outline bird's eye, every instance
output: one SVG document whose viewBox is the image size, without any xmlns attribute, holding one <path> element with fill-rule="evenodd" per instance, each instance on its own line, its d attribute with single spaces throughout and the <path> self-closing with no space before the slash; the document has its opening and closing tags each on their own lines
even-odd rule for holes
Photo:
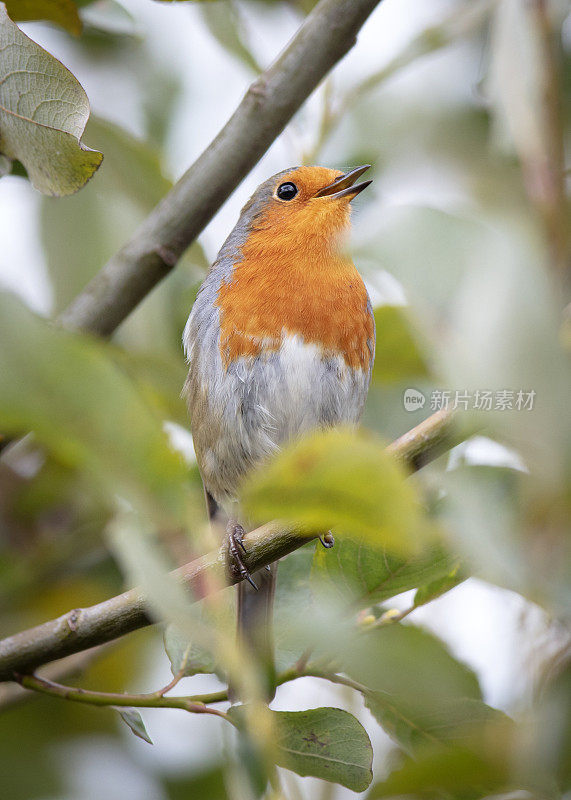
<svg viewBox="0 0 571 800">
<path fill-rule="evenodd" d="M 292 200 L 296 196 L 298 192 L 298 188 L 294 183 L 290 182 L 285 182 L 278 187 L 276 191 L 276 196 L 281 200 L 287 201 Z"/>
</svg>

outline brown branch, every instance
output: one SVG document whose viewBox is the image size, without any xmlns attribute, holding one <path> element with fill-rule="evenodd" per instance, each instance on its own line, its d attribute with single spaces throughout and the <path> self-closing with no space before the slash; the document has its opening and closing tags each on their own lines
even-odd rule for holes
<svg viewBox="0 0 571 800">
<path fill-rule="evenodd" d="M 153 287 L 170 272 L 186 249 L 203 229 L 227 198 L 257 162 L 319 83 L 355 44 L 357 34 L 380 0 L 321 0 L 304 22 L 293 39 L 277 59 L 251 86 L 235 112 L 214 140 L 139 227 L 129 242 L 114 256 L 61 316 L 61 322 L 70 329 L 81 329 L 103 335 L 110 335 Z"/>
<path fill-rule="evenodd" d="M 112 640 L 153 623 L 147 611 L 143 589 L 136 588 L 91 607 L 73 610 L 58 618 L 0 641 L 0 681 L 13 680 L 14 674 L 30 672 L 40 665 Z M 443 450 L 451 447 L 459 441 L 452 427 L 452 412 L 439 411 L 391 444 L 388 449 L 391 454 L 414 470 L 441 454 Z M 278 521 L 273 521 L 247 534 L 244 540 L 247 552 L 243 557 L 246 566 L 252 573 L 297 549 L 309 539 L 294 531 L 285 529 Z M 228 572 L 226 548 L 222 547 L 170 573 L 190 588 L 197 599 L 205 596 L 212 586 L 239 582 L 240 577 Z"/>
</svg>

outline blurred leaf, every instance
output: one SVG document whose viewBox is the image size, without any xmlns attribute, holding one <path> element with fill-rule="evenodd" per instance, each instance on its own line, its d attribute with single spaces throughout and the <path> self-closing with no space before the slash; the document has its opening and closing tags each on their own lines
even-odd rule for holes
<svg viewBox="0 0 571 800">
<path fill-rule="evenodd" d="M 563 496 L 553 493 L 542 494 L 539 476 L 508 468 L 474 464 L 460 466 L 443 474 L 440 484 L 447 494 L 441 510 L 442 520 L 455 539 L 458 548 L 482 578 L 498 585 L 511 589 L 536 602 L 550 606 L 563 615 L 568 614 L 571 607 L 568 578 L 571 561 L 571 552 L 567 521 L 570 511 L 568 494 Z"/>
<path fill-rule="evenodd" d="M 224 49 L 236 57 L 250 69 L 256 73 L 260 73 L 262 69 L 245 41 L 245 34 L 242 21 L 239 12 L 239 7 L 231 0 L 219 0 L 202 6 L 201 11 L 202 16 L 210 32 Z"/>
<path fill-rule="evenodd" d="M 63 65 L 21 32 L 8 16 L 4 5 L 0 3 L 0 116 L 1 146 L 5 155 L 12 159 L 18 159 L 25 165 L 34 187 L 45 194 L 56 195 L 71 194 L 82 187 L 101 164 L 102 154 L 83 145 L 81 139 L 89 114 L 89 106 L 86 94 L 74 77 Z"/>
<path fill-rule="evenodd" d="M 459 714 L 460 727 L 456 733 L 451 729 L 446 732 L 443 743 L 428 741 L 414 753 L 414 758 L 409 757 L 382 782 L 374 786 L 369 797 L 374 798 L 408 795 L 430 798 L 456 798 L 464 800 L 477 800 L 485 796 L 524 791 L 531 797 L 558 799 L 561 794 L 550 773 L 538 762 L 535 751 L 526 753 L 525 738 L 531 733 L 502 713 L 479 704 L 481 708 L 471 719 L 462 721 Z M 543 740 L 546 730 L 536 728 L 539 738 Z M 439 738 L 443 731 L 437 731 Z"/>
<path fill-rule="evenodd" d="M 421 758 L 406 761 L 404 766 L 392 772 L 386 780 L 373 786 L 368 796 L 368 800 L 379 798 L 410 795 L 426 798 L 440 798 L 444 797 L 470 800 L 500 793 L 509 789 L 518 789 L 512 780 L 509 762 L 502 758 L 503 752 L 495 753 L 484 750 L 483 754 L 456 746 L 425 753 Z"/>
<path fill-rule="evenodd" d="M 412 328 L 408 318 L 408 312 L 405 307 L 385 305 L 376 308 L 374 312 L 376 329 L 376 351 L 373 372 L 373 380 L 384 383 L 393 383 L 402 381 L 428 377 L 429 371 L 424 355 L 420 350 L 413 334 Z"/>
<path fill-rule="evenodd" d="M 435 325 L 442 325 L 442 314 L 449 312 L 459 287 L 468 272 L 481 267 L 480 261 L 485 255 L 485 247 L 491 236 L 490 230 L 482 223 L 472 219 L 433 208 L 418 206 L 396 205 L 386 209 L 371 239 L 354 253 L 356 262 L 361 258 L 381 265 L 402 283 L 411 302 L 425 314 L 430 313 Z M 377 339 L 382 347 L 382 342 L 377 334 Z"/>
<path fill-rule="evenodd" d="M 44 199 L 41 205 L 41 233 L 54 292 L 56 313 L 63 309 L 119 248 L 172 186 L 161 165 L 160 152 L 156 147 L 133 136 L 116 125 L 97 118 L 90 118 L 87 131 L 101 144 L 105 154 L 105 163 L 97 179 L 74 198 L 64 198 L 57 203 Z M 194 298 L 194 289 L 209 265 L 200 245 L 195 241 L 177 267 L 135 311 L 121 327 L 115 338 L 124 347 L 146 352 L 141 360 L 155 358 L 156 387 L 161 379 L 159 373 L 171 375 L 164 388 L 170 392 L 176 369 L 175 358 L 184 370 L 180 335 Z M 184 404 L 172 395 L 170 404 L 181 409 Z M 174 393 L 179 396 L 184 376 Z M 160 368 L 157 355 L 166 361 Z M 171 364 L 175 371 L 166 369 Z"/>
<path fill-rule="evenodd" d="M 274 608 L 274 621 L 275 663 L 277 672 L 290 668 L 300 657 L 302 653 L 302 647 L 291 642 L 291 631 L 292 623 L 299 614 L 310 615 L 313 599 L 311 595 L 310 584 L 311 567 L 314 551 L 316 546 L 312 541 L 280 560 L 277 572 L 277 581 Z"/>
<path fill-rule="evenodd" d="M 165 650 L 170 661 L 173 675 L 191 676 L 200 673 L 210 674 L 217 672 L 217 665 L 213 655 L 197 644 L 190 641 L 188 637 L 173 625 L 169 625 L 165 630 L 164 639 Z"/>
<path fill-rule="evenodd" d="M 567 794 L 571 789 L 571 643 L 568 636 L 560 651 L 551 658 L 544 669 L 541 688 L 537 698 L 531 723 L 533 735 L 530 739 L 529 754 L 527 760 L 532 769 L 541 769 L 551 771 L 562 792 Z"/>
<path fill-rule="evenodd" d="M 152 353 L 138 352 L 129 352 L 117 347 L 112 354 L 115 361 L 129 376 L 136 384 L 144 398 L 163 417 L 175 422 L 188 429 L 188 413 L 185 402 L 181 395 L 181 389 L 187 376 L 187 369 L 182 358 L 178 359 L 166 353 L 160 355 Z"/>
<path fill-rule="evenodd" d="M 492 111 L 495 116 L 496 138 L 500 138 L 504 146 L 512 143 L 521 159 L 526 162 L 528 169 L 538 172 L 533 176 L 534 190 L 538 189 L 537 181 L 541 181 L 540 172 L 548 166 L 548 133 L 545 115 L 545 88 L 549 83 L 541 41 L 541 34 L 534 9 L 518 0 L 507 0 L 497 6 L 492 17 L 489 73 L 485 84 L 492 101 Z M 532 187 L 532 175 L 528 175 L 529 186 Z"/>
<path fill-rule="evenodd" d="M 438 578 L 434 579 L 418 588 L 415 594 L 413 603 L 415 607 L 419 607 L 428 603 L 454 588 L 461 583 L 468 577 L 462 569 L 461 565 L 458 561 L 449 572 Z"/>
<path fill-rule="evenodd" d="M 383 692 L 389 697 L 401 697 L 414 704 L 421 710 L 425 707 L 432 710 L 446 699 L 471 698 L 481 701 L 481 692 L 477 678 L 473 670 L 453 657 L 440 639 L 419 627 L 403 623 L 380 626 L 370 631 L 364 631 L 357 637 L 349 651 L 345 651 L 341 654 L 343 670 L 372 690 Z"/>
<path fill-rule="evenodd" d="M 227 800 L 228 796 L 225 789 L 224 770 L 218 766 L 196 775 L 182 776 L 165 776 L 162 781 L 168 800 L 190 800 L 202 798 L 209 800 Z"/>
<path fill-rule="evenodd" d="M 384 546 L 389 550 L 407 554 L 418 549 L 420 542 L 435 534 L 425 517 L 412 485 L 406 482 L 404 471 L 385 451 L 381 444 L 370 436 L 355 434 L 347 430 L 335 429 L 310 435 L 283 450 L 270 462 L 248 477 L 243 487 L 244 508 L 257 520 L 265 521 L 275 518 L 287 520 L 311 531 L 325 531 L 333 527 L 339 535 L 355 535 Z"/>
<path fill-rule="evenodd" d="M 0 385 L 0 413 L 3 429 L 14 434 L 32 430 L 38 440 L 56 454 L 65 464 L 82 466 L 88 470 L 97 485 L 113 498 L 119 491 L 140 511 L 146 510 L 151 519 L 168 515 L 181 522 L 185 519 L 187 499 L 186 470 L 181 460 L 169 447 L 159 421 L 141 399 L 131 383 L 109 358 L 106 346 L 88 337 L 56 329 L 24 307 L 19 300 L 9 295 L 0 295 L 0 332 L 3 346 L 0 352 L 0 371 L 4 378 Z"/>
<path fill-rule="evenodd" d="M 413 703 L 408 703 L 404 697 L 394 699 L 383 692 L 371 692 L 365 694 L 365 704 L 386 732 L 407 752 L 412 755 L 418 754 L 424 748 L 440 743 L 444 744 L 451 743 L 457 744 L 478 732 L 485 724 L 508 720 L 503 713 L 476 699 L 468 698 L 442 699 L 429 710 L 423 709 L 419 714 L 419 708 Z"/>
<path fill-rule="evenodd" d="M 403 592 L 446 577 L 457 562 L 456 558 L 437 546 L 426 549 L 417 555 L 402 558 L 364 541 L 359 541 L 349 538 L 339 538 L 333 549 L 316 548 L 313 559 L 312 580 L 319 581 L 322 588 L 333 595 L 339 595 L 343 603 L 365 607 L 381 602 Z"/>
<path fill-rule="evenodd" d="M 41 465 L 35 474 L 24 476 L 9 467 L 6 458 L 0 469 L 0 607 L 13 612 L 32 595 L 40 604 L 45 589 L 65 578 L 66 582 L 75 575 L 89 573 L 106 564 L 105 551 L 102 544 L 102 532 L 109 516 L 110 510 L 85 474 L 79 470 L 69 469 L 47 454 L 40 455 L 29 439 L 14 447 L 11 454 L 12 461 L 18 448 L 22 454 L 22 463 L 37 458 Z M 109 586 L 110 593 L 121 588 L 120 584 L 115 587 Z M 48 617 L 45 609 L 43 618 Z"/>
<path fill-rule="evenodd" d="M 79 3 L 88 7 L 82 9 L 81 15 L 86 35 L 99 32 L 110 37 L 135 36 L 137 32 L 137 23 L 131 13 L 120 3 L 113 0 L 89 0 L 89 3 Z"/>
<path fill-rule="evenodd" d="M 78 12 L 77 5 L 71 0 L 5 0 L 6 10 L 13 21 L 25 21 L 42 20 L 54 23 L 71 33 L 78 36 L 81 32 L 82 24 Z"/>
<path fill-rule="evenodd" d="M 346 674 L 363 686 L 362 690 L 367 704 L 381 725 L 407 752 L 413 752 L 419 747 L 431 742 L 440 741 L 439 736 L 454 737 L 453 727 L 460 735 L 469 728 L 496 716 L 496 712 L 483 704 L 477 677 L 471 669 L 454 658 L 443 643 L 437 637 L 415 626 L 395 623 L 378 626 L 341 640 L 342 632 L 335 650 L 330 646 L 331 657 L 335 660 L 337 670 Z"/>
<path fill-rule="evenodd" d="M 115 709 L 126 724 L 137 737 L 150 744 L 154 744 L 147 732 L 141 715 L 137 709 L 131 708 L 116 707 Z"/>
<path fill-rule="evenodd" d="M 153 65 L 152 76 L 151 80 L 145 80 L 145 90 L 143 98 L 143 109 L 145 116 L 145 128 L 148 144 L 162 149 L 168 146 L 167 138 L 170 131 L 171 123 L 177 112 L 177 105 L 181 98 L 182 91 L 181 77 L 164 68 L 157 69 L 157 65 Z"/>
<path fill-rule="evenodd" d="M 249 791 L 243 793 L 248 797 L 257 800 L 265 794 L 269 780 L 269 770 L 274 768 L 274 759 L 276 748 L 275 738 L 268 735 L 274 733 L 273 718 L 276 713 L 263 706 L 239 704 L 230 706 L 227 713 L 230 720 L 240 732 L 236 744 L 236 760 L 239 766 L 239 771 L 241 782 L 246 784 Z"/>
<path fill-rule="evenodd" d="M 336 708 L 319 708 L 300 712 L 272 712 L 276 725 L 278 755 L 276 761 L 278 765 L 291 770 L 302 776 L 309 775 L 342 785 L 356 792 L 365 791 L 372 779 L 372 759 L 373 753 L 368 734 L 356 718 L 347 712 Z"/>
</svg>

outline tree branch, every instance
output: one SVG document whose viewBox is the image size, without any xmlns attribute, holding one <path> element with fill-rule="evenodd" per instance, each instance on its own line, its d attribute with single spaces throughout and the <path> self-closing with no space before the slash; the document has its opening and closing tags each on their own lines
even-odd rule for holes
<svg viewBox="0 0 571 800">
<path fill-rule="evenodd" d="M 108 336 L 150 291 L 174 267 L 184 251 L 203 229 L 231 193 L 265 152 L 307 98 L 331 69 L 355 44 L 356 36 L 368 17 L 381 0 L 321 0 L 304 22 L 293 39 L 277 59 L 250 87 L 237 109 L 215 139 L 149 215 L 130 240 L 106 265 L 62 314 L 60 320 L 67 328 L 84 330 Z"/>
<path fill-rule="evenodd" d="M 58 618 L 0 641 L 0 681 L 14 680 L 14 675 L 30 672 L 40 665 L 113 640 L 137 629 L 153 624 L 147 610 L 143 589 L 136 588 L 91 607 L 73 610 Z M 387 450 L 414 471 L 458 442 L 458 435 L 453 428 L 453 413 L 443 410 L 434 414 L 391 444 Z M 244 539 L 247 552 L 242 556 L 246 567 L 252 573 L 285 556 L 314 537 L 303 537 L 298 532 L 284 528 L 280 521 L 273 521 L 247 534 Z M 213 585 L 237 583 L 241 578 L 228 569 L 226 547 L 221 548 L 181 567 L 170 574 L 190 587 L 196 600 L 204 597 Z"/>
</svg>

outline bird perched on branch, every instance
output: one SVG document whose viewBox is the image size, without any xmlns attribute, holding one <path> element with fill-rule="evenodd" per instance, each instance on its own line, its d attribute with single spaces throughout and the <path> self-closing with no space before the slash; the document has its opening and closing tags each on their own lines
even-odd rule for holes
<svg viewBox="0 0 571 800">
<path fill-rule="evenodd" d="M 262 184 L 243 208 L 238 223 L 224 243 L 197 296 L 183 336 L 190 371 L 185 385 L 195 449 L 211 520 L 225 517 L 231 557 L 243 580 L 238 587 L 238 635 L 268 663 L 272 665 L 271 616 L 276 567 L 249 576 L 241 557 L 243 531 L 237 504 L 238 489 L 243 476 L 287 442 L 311 430 L 358 422 L 364 406 L 373 364 L 375 335 L 372 309 L 364 283 L 344 249 L 350 225 L 350 202 L 372 182 L 355 183 L 369 166 L 362 166 L 345 173 L 321 167 L 299 167 L 280 172 Z"/>
</svg>

